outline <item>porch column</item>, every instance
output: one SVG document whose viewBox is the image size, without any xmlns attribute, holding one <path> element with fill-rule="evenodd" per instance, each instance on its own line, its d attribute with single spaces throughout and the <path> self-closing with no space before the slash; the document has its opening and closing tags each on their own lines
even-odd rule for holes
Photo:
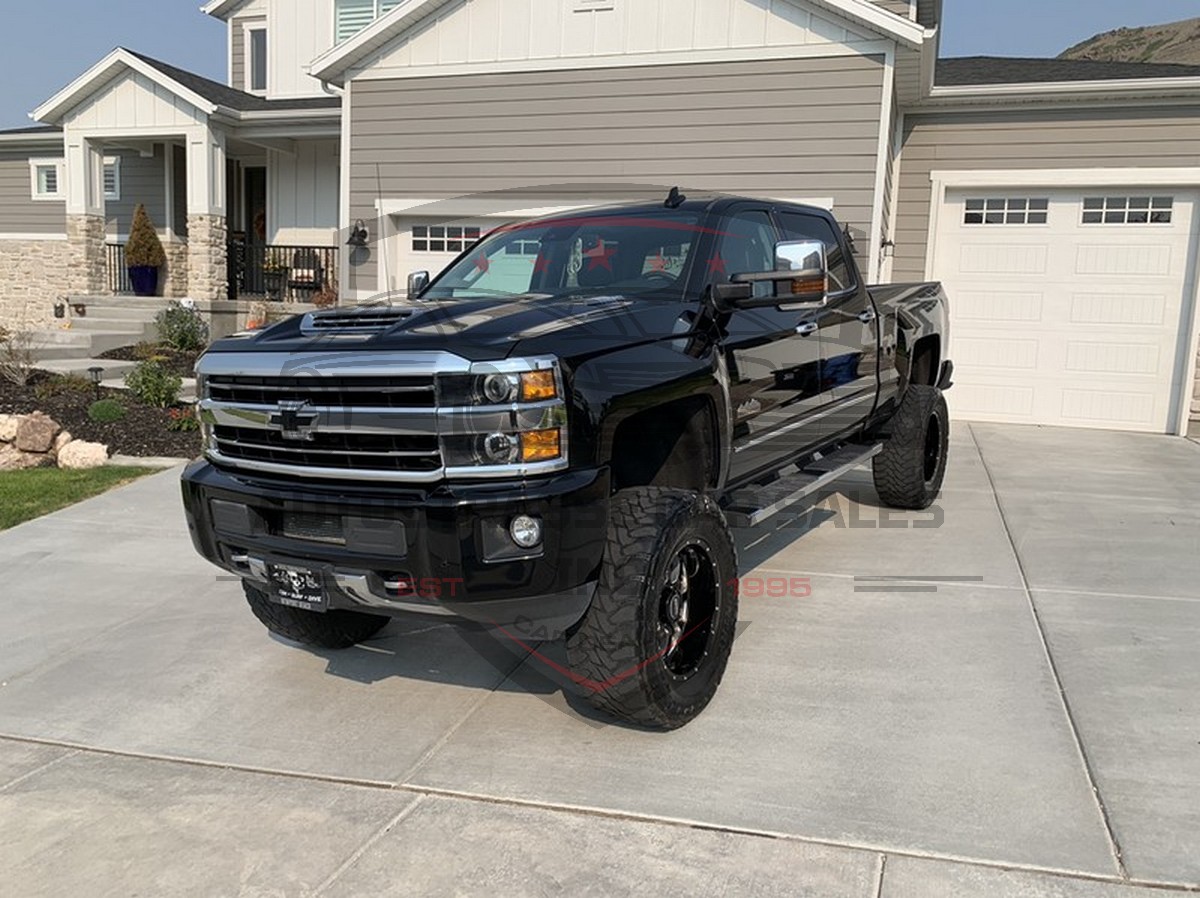
<svg viewBox="0 0 1200 898">
<path fill-rule="evenodd" d="M 98 142 L 68 133 L 65 137 L 67 194 L 66 213 L 66 227 L 68 242 L 68 258 L 65 285 L 71 295 L 95 295 L 104 293 L 108 290 L 105 251 L 106 234 L 105 201 L 103 183 L 104 147 Z"/>
<path fill-rule="evenodd" d="M 225 133 L 211 127 L 203 127 L 187 136 L 188 203 L 187 210 L 188 234 L 188 296 L 198 300 L 217 300 L 227 298 L 227 222 L 225 173 L 226 169 Z"/>
</svg>

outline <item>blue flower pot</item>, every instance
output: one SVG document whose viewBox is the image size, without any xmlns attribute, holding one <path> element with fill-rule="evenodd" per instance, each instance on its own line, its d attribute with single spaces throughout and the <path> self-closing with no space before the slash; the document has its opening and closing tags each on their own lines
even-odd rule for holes
<svg viewBox="0 0 1200 898">
<path fill-rule="evenodd" d="M 129 266 L 128 272 L 135 295 L 145 297 L 157 295 L 159 268 L 152 266 Z"/>
</svg>

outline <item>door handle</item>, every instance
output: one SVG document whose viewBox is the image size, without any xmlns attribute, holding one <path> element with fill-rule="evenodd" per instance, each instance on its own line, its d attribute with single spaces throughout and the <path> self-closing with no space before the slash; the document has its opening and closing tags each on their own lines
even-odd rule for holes
<svg viewBox="0 0 1200 898">
<path fill-rule="evenodd" d="M 819 330 L 818 324 L 811 322 L 807 322 L 800 325 L 796 328 L 796 332 L 799 336 L 806 337 L 813 335 Z"/>
<path fill-rule="evenodd" d="M 857 319 L 864 324 L 869 324 L 875 321 L 877 317 L 876 312 L 872 309 L 868 309 L 857 316 Z"/>
</svg>

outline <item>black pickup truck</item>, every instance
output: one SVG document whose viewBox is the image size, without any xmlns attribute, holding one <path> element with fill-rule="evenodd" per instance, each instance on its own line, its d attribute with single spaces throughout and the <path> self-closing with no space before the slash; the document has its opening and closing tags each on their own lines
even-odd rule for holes
<svg viewBox="0 0 1200 898">
<path fill-rule="evenodd" d="M 816 494 L 851 468 L 872 461 L 878 497 L 895 508 L 927 508 L 940 490 L 948 450 L 947 302 L 939 284 L 865 287 L 848 236 L 828 212 L 807 206 L 724 196 L 687 199 L 674 190 L 666 201 L 586 210 L 502 227 L 472 246 L 435 279 L 415 273 L 405 301 L 307 314 L 214 344 L 197 366 L 204 453 L 182 476 L 187 519 L 198 552 L 242 580 L 251 609 L 272 632 L 304 644 L 337 649 L 368 639 L 400 613 L 452 615 L 530 642 L 565 637 L 571 677 L 594 705 L 630 722 L 656 728 L 680 727 L 702 711 L 718 688 L 734 641 L 739 572 L 731 526 L 751 526 Z"/>
</svg>

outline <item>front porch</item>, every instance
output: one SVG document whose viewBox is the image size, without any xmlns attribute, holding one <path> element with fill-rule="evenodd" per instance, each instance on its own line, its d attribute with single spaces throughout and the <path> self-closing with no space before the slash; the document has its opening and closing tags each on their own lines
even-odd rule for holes
<svg viewBox="0 0 1200 898">
<path fill-rule="evenodd" d="M 335 98 L 289 102 L 262 100 L 125 50 L 118 50 L 36 111 L 34 117 L 63 129 L 66 237 L 72 259 L 64 292 L 94 296 L 132 293 L 123 253 L 135 208 L 144 205 L 159 235 L 166 257 L 156 293 L 163 297 L 221 302 L 237 298 L 300 302 L 336 295 L 338 263 L 340 101 Z"/>
</svg>

